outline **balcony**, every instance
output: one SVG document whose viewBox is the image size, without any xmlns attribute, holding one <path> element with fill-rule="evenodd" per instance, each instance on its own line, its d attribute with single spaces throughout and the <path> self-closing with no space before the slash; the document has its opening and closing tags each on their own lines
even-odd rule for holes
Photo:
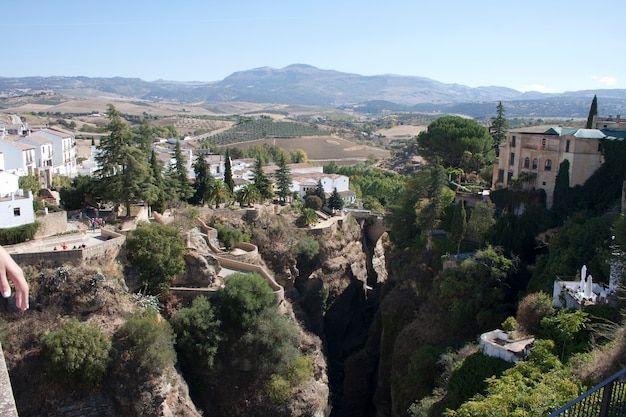
<svg viewBox="0 0 626 417">
<path fill-rule="evenodd" d="M 626 416 L 626 367 L 584 394 L 549 415 L 548 417 L 572 416 L 581 417 L 595 417 Z"/>
</svg>

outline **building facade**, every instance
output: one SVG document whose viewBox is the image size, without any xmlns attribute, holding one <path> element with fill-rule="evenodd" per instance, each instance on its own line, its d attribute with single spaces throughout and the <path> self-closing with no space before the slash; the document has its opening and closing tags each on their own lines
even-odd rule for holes
<svg viewBox="0 0 626 417">
<path fill-rule="evenodd" d="M 493 188 L 497 189 L 514 187 L 525 190 L 542 189 L 546 192 L 546 204 L 549 209 L 552 205 L 554 188 L 560 165 L 564 160 L 568 160 L 570 164 L 569 178 L 571 187 L 582 184 L 601 166 L 604 161 L 601 148 L 601 139 L 606 137 L 604 133 L 597 129 L 583 129 L 556 127 L 546 129 L 535 130 L 531 128 L 517 129 L 509 131 L 505 142 L 500 145 L 499 156 L 494 163 L 493 180 Z"/>
</svg>

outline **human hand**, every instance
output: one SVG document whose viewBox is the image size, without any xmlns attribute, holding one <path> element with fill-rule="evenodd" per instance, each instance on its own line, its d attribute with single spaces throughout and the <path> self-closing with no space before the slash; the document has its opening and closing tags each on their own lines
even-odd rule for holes
<svg viewBox="0 0 626 417">
<path fill-rule="evenodd" d="M 11 295 L 11 288 L 8 279 L 13 282 L 15 289 L 15 299 L 17 308 L 23 311 L 29 308 L 29 288 L 21 268 L 4 248 L 0 246 L 0 290 L 3 297 L 8 299 Z"/>
</svg>

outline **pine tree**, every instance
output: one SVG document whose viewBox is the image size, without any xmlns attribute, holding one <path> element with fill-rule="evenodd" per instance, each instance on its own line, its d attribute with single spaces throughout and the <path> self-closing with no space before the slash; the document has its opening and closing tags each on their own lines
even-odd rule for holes
<svg viewBox="0 0 626 417">
<path fill-rule="evenodd" d="M 261 200 L 266 200 L 272 197 L 273 193 L 270 180 L 267 176 L 263 170 L 262 162 L 260 157 L 257 157 L 253 173 L 253 182 L 260 195 Z"/>
<path fill-rule="evenodd" d="M 496 156 L 499 156 L 499 145 L 506 140 L 506 132 L 508 128 L 508 124 L 505 115 L 505 111 L 504 107 L 500 101 L 497 107 L 497 115 L 492 121 L 490 128 L 490 132 L 494 140 L 494 145 Z"/>
<path fill-rule="evenodd" d="M 586 124 L 586 128 L 589 129 L 593 128 L 593 123 L 594 117 L 596 117 L 598 113 L 598 108 L 597 97 L 595 94 L 590 107 L 589 113 Z"/>
<path fill-rule="evenodd" d="M 165 188 L 163 177 L 163 164 L 158 158 L 155 151 L 152 149 L 150 159 L 150 169 L 152 182 L 156 189 L 156 192 L 154 200 L 147 200 L 148 204 L 150 204 L 154 210 L 160 213 L 163 213 L 166 207 Z"/>
<path fill-rule="evenodd" d="M 344 201 L 343 199 L 338 192 L 336 187 L 335 186 L 331 195 L 328 199 L 328 205 L 330 209 L 339 211 L 343 209 L 344 205 Z"/>
<path fill-rule="evenodd" d="M 180 142 L 177 139 L 173 154 L 175 162 L 174 166 L 170 168 L 169 175 L 172 180 L 172 184 L 176 191 L 178 199 L 182 201 L 187 201 L 192 196 L 194 192 L 187 174 L 186 161 L 181 148 Z"/>
<path fill-rule="evenodd" d="M 98 148 L 99 152 L 96 158 L 99 168 L 96 172 L 96 176 L 100 179 L 101 195 L 106 199 L 114 202 L 118 207 L 121 202 L 126 204 L 126 214 L 130 217 L 130 206 L 131 202 L 145 199 L 150 193 L 154 191 L 151 187 L 147 156 L 138 148 L 132 144 L 132 134 L 127 125 L 122 119 L 120 114 L 113 105 L 108 104 L 108 113 L 110 122 L 108 126 L 109 135 L 101 138 Z"/>
<path fill-rule="evenodd" d="M 210 167 L 202 153 L 200 153 L 196 159 L 193 166 L 195 174 L 195 181 L 193 185 L 194 191 L 195 189 L 194 195 L 191 200 L 192 204 L 205 205 L 205 198 L 214 180 L 210 172 Z"/>
<path fill-rule="evenodd" d="M 291 187 L 292 183 L 291 176 L 291 172 L 286 163 L 284 156 L 280 155 L 278 163 L 278 169 L 275 171 L 274 176 L 276 180 L 277 191 L 276 192 L 281 202 L 286 202 L 287 197 L 291 194 Z"/>
<path fill-rule="evenodd" d="M 234 192 L 235 183 L 234 183 L 231 164 L 230 153 L 229 149 L 227 148 L 225 157 L 224 180 L 224 182 L 229 189 L 231 193 Z"/>
</svg>

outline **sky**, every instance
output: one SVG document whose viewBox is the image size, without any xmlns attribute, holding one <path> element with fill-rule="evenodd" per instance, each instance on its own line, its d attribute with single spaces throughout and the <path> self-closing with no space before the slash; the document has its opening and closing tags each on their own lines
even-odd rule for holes
<svg viewBox="0 0 626 417">
<path fill-rule="evenodd" d="M 392 74 L 424 77 L 450 84 L 462 84 L 470 87 L 501 86 L 523 91 L 556 92 L 626 88 L 626 36 L 623 19 L 626 14 L 626 0 L 527 0 L 523 1 L 461 0 L 388 0 L 384 1 L 320 0 L 313 2 L 302 0 L 196 0 L 106 0 L 3 0 L 0 6 L 3 60 L 0 66 L 0 77 L 46 76 L 131 77 L 145 80 L 200 81 L 220 81 L 234 72 L 261 67 L 281 68 L 293 64 L 307 64 L 323 69 L 366 75 Z"/>
</svg>

